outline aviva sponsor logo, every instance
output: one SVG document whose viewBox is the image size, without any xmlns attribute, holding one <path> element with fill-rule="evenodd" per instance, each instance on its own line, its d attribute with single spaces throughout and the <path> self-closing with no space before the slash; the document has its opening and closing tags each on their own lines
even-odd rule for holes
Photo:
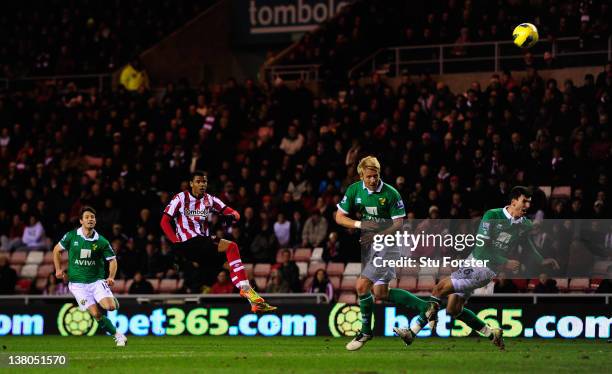
<svg viewBox="0 0 612 374">
<path fill-rule="evenodd" d="M 77 265 L 94 266 L 95 264 L 95 260 L 87 260 L 92 257 L 91 256 L 92 250 L 90 249 L 81 249 L 80 254 L 80 259 L 76 259 L 74 263 Z"/>
</svg>

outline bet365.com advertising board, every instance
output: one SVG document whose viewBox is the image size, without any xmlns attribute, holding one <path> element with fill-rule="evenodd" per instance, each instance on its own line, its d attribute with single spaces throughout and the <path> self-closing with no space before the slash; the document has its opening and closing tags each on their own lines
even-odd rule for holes
<svg viewBox="0 0 612 374">
<path fill-rule="evenodd" d="M 181 305 L 177 306 L 131 305 L 124 303 L 120 310 L 107 313 L 108 317 L 122 333 L 137 336 L 175 336 L 179 335 L 238 336 L 324 336 L 347 337 L 354 336 L 361 327 L 359 307 L 345 304 L 325 305 L 282 305 L 277 313 L 260 315 L 251 313 L 245 305 Z M 568 338 L 609 339 L 612 320 L 612 312 L 608 304 L 574 303 L 512 304 L 506 303 L 496 305 L 487 303 L 470 305 L 475 312 L 492 326 L 502 326 L 505 337 L 538 338 Z M 75 304 L 68 302 L 54 305 L 29 306 L 5 305 L 0 308 L 0 336 L 53 335 L 93 335 L 97 333 L 97 323 L 85 312 L 81 312 Z M 393 306 L 377 305 L 374 318 L 376 336 L 393 336 L 393 326 L 407 326 L 416 316 L 414 312 Z M 443 338 L 476 335 L 468 326 L 451 318 L 443 309 L 439 315 L 439 324 L 434 334 L 427 328 L 418 333 L 420 337 L 437 336 Z"/>
</svg>

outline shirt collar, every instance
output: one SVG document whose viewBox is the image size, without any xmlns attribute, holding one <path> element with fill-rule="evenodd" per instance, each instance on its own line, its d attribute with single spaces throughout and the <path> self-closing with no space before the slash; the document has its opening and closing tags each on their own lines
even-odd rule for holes
<svg viewBox="0 0 612 374">
<path fill-rule="evenodd" d="M 506 218 L 510 220 L 511 224 L 519 223 L 522 222 L 523 218 L 523 217 L 516 219 L 513 217 L 512 216 L 507 209 L 507 207 L 504 207 L 502 210 Z"/>
<path fill-rule="evenodd" d="M 99 239 L 99 235 L 95 230 L 94 228 L 93 232 L 94 234 L 92 238 L 87 238 L 83 233 L 82 227 L 80 227 L 77 231 L 77 235 L 81 236 L 84 239 L 88 241 L 95 241 Z"/>
<path fill-rule="evenodd" d="M 377 193 L 379 193 L 382 189 L 384 183 L 383 182 L 381 178 L 379 181 L 379 184 L 376 190 L 374 191 Z M 372 191 L 371 191 L 366 187 L 364 182 L 362 180 L 362 188 L 366 190 L 367 190 L 368 194 L 372 194 L 374 192 Z"/>
</svg>

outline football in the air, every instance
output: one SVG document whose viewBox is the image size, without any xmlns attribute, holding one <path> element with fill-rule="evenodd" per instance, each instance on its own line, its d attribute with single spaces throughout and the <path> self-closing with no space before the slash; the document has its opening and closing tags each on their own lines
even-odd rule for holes
<svg viewBox="0 0 612 374">
<path fill-rule="evenodd" d="M 539 38 L 538 31 L 535 25 L 528 23 L 522 23 L 515 28 L 513 32 L 513 40 L 514 44 L 521 48 L 529 48 L 536 44 Z"/>
</svg>

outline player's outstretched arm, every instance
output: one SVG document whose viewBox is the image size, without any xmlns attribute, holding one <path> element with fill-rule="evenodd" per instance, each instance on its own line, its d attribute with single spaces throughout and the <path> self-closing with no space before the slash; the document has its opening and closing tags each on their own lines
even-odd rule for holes
<svg viewBox="0 0 612 374">
<path fill-rule="evenodd" d="M 160 226 L 165 235 L 172 243 L 176 243 L 179 241 L 173 228 L 171 224 L 171 219 L 169 215 L 167 214 L 163 214 L 161 219 Z"/>
<path fill-rule="evenodd" d="M 53 250 L 53 259 L 55 270 L 55 274 L 58 279 L 63 279 L 64 275 L 63 270 L 61 267 L 61 254 L 62 248 L 59 243 L 57 244 L 56 244 Z"/>
</svg>

